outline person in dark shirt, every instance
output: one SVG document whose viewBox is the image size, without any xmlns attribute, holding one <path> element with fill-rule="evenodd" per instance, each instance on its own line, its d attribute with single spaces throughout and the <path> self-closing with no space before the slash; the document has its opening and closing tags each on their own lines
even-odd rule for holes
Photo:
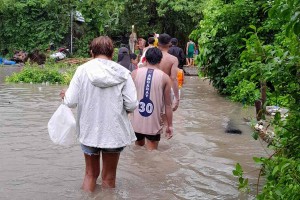
<svg viewBox="0 0 300 200">
<path fill-rule="evenodd" d="M 178 42 L 179 41 L 175 38 L 172 38 L 171 41 L 172 46 L 169 48 L 168 53 L 176 57 L 177 57 L 178 61 L 178 68 L 182 69 L 184 64 L 185 58 L 184 52 L 181 48 L 177 46 Z"/>
<path fill-rule="evenodd" d="M 133 64 L 132 66 L 131 59 L 131 54 L 130 56 L 129 51 L 126 47 L 122 47 L 119 49 L 118 56 L 118 64 L 119 64 L 126 68 L 130 71 L 133 71 L 135 68 Z"/>
<path fill-rule="evenodd" d="M 130 71 L 134 71 L 132 70 L 139 68 L 137 66 L 138 62 L 138 58 L 136 54 L 132 53 L 130 55 L 131 64 L 131 68 Z"/>
</svg>

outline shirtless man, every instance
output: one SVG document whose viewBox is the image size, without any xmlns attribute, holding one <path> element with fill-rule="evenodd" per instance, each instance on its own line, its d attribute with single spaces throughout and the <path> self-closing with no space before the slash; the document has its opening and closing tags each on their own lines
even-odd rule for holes
<svg viewBox="0 0 300 200">
<path fill-rule="evenodd" d="M 158 40 L 159 49 L 162 51 L 163 57 L 160 63 L 159 68 L 164 72 L 171 78 L 172 84 L 172 88 L 174 93 L 175 99 L 175 103 L 173 107 L 173 111 L 176 111 L 179 105 L 179 93 L 177 77 L 178 67 L 178 59 L 174 56 L 168 53 L 169 48 L 171 45 L 171 37 L 167 34 L 163 33 L 165 34 L 160 34 Z"/>
<path fill-rule="evenodd" d="M 149 48 L 146 52 L 145 58 L 146 58 L 144 67 L 137 69 L 132 72 L 132 77 L 134 81 L 137 91 L 137 95 L 139 102 L 139 106 L 134 112 L 132 116 L 132 125 L 135 132 L 137 138 L 136 145 L 141 146 L 146 145 L 147 150 L 153 150 L 158 148 L 158 144 L 160 140 L 161 135 L 163 131 L 163 126 L 161 123 L 161 113 L 165 112 L 167 125 L 166 128 L 166 136 L 169 140 L 173 135 L 172 116 L 173 118 L 171 95 L 171 81 L 168 75 L 158 69 L 159 64 L 162 58 L 162 52 L 157 48 Z"/>
</svg>

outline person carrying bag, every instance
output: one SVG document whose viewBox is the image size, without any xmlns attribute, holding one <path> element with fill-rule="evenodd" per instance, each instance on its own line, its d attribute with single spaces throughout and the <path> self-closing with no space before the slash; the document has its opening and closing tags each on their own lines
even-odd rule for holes
<svg viewBox="0 0 300 200">
<path fill-rule="evenodd" d="M 68 146 L 72 145 L 76 143 L 76 121 L 72 112 L 71 109 L 62 102 L 62 103 L 55 112 L 50 119 L 48 123 L 48 131 L 50 138 L 51 139 L 53 143 L 64 146 Z"/>
</svg>

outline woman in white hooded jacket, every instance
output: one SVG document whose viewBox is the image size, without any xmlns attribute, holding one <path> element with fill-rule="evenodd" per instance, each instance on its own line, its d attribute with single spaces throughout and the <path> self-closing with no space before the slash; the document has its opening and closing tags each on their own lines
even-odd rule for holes
<svg viewBox="0 0 300 200">
<path fill-rule="evenodd" d="M 102 181 L 102 187 L 115 188 L 115 183 L 117 166 L 120 154 L 124 147 L 130 144 L 136 140 L 134 132 L 127 114 L 133 111 L 138 105 L 136 89 L 129 70 L 111 60 L 113 55 L 113 44 L 110 38 L 106 36 L 100 36 L 92 41 L 90 48 L 91 53 L 94 59 L 78 67 L 74 75 L 66 92 L 62 91 L 61 96 L 64 100 L 65 104 L 70 107 L 77 107 L 77 134 L 85 157 L 86 169 L 85 175 L 82 187 L 84 191 L 94 191 L 97 179 L 100 174 L 100 154 L 102 151 L 102 169 L 101 173 Z"/>
</svg>

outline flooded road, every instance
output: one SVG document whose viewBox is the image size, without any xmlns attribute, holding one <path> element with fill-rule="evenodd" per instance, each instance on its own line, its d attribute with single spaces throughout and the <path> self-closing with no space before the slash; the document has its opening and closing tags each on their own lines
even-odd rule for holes
<svg viewBox="0 0 300 200">
<path fill-rule="evenodd" d="M 0 67 L 0 114 L 0 153 L 1 157 L 0 170 L 0 199 L 19 200 L 36 200 L 70 199 L 74 200 L 89 199 L 120 200 L 124 199 L 137 200 L 151 199 L 174 200 L 193 199 L 197 200 L 226 199 L 253 199 L 258 171 L 252 160 L 253 156 L 259 157 L 265 154 L 262 145 L 251 137 L 252 130 L 241 118 L 254 116 L 254 109 L 250 108 L 244 110 L 240 104 L 233 103 L 218 95 L 209 83 L 195 77 L 186 77 L 186 83 L 182 91 L 182 98 L 179 109 L 174 113 L 174 137 L 170 140 L 162 138 L 158 151 L 149 152 L 144 149 L 133 145 L 126 148 L 121 155 L 117 173 L 117 188 L 112 190 L 102 190 L 98 181 L 99 186 L 94 194 L 84 194 L 80 188 L 84 173 L 84 159 L 79 144 L 69 148 L 61 147 L 53 144 L 49 138 L 47 130 L 47 123 L 51 116 L 60 104 L 59 93 L 63 86 L 57 85 L 3 84 L 3 68 Z M 231 174 L 237 161 L 242 165 L 251 184 L 253 191 L 248 195 L 241 194 L 237 189 L 237 179 Z M 225 134 L 225 127 L 229 120 L 233 121 L 238 128 L 244 132 L 240 135 Z"/>
</svg>

